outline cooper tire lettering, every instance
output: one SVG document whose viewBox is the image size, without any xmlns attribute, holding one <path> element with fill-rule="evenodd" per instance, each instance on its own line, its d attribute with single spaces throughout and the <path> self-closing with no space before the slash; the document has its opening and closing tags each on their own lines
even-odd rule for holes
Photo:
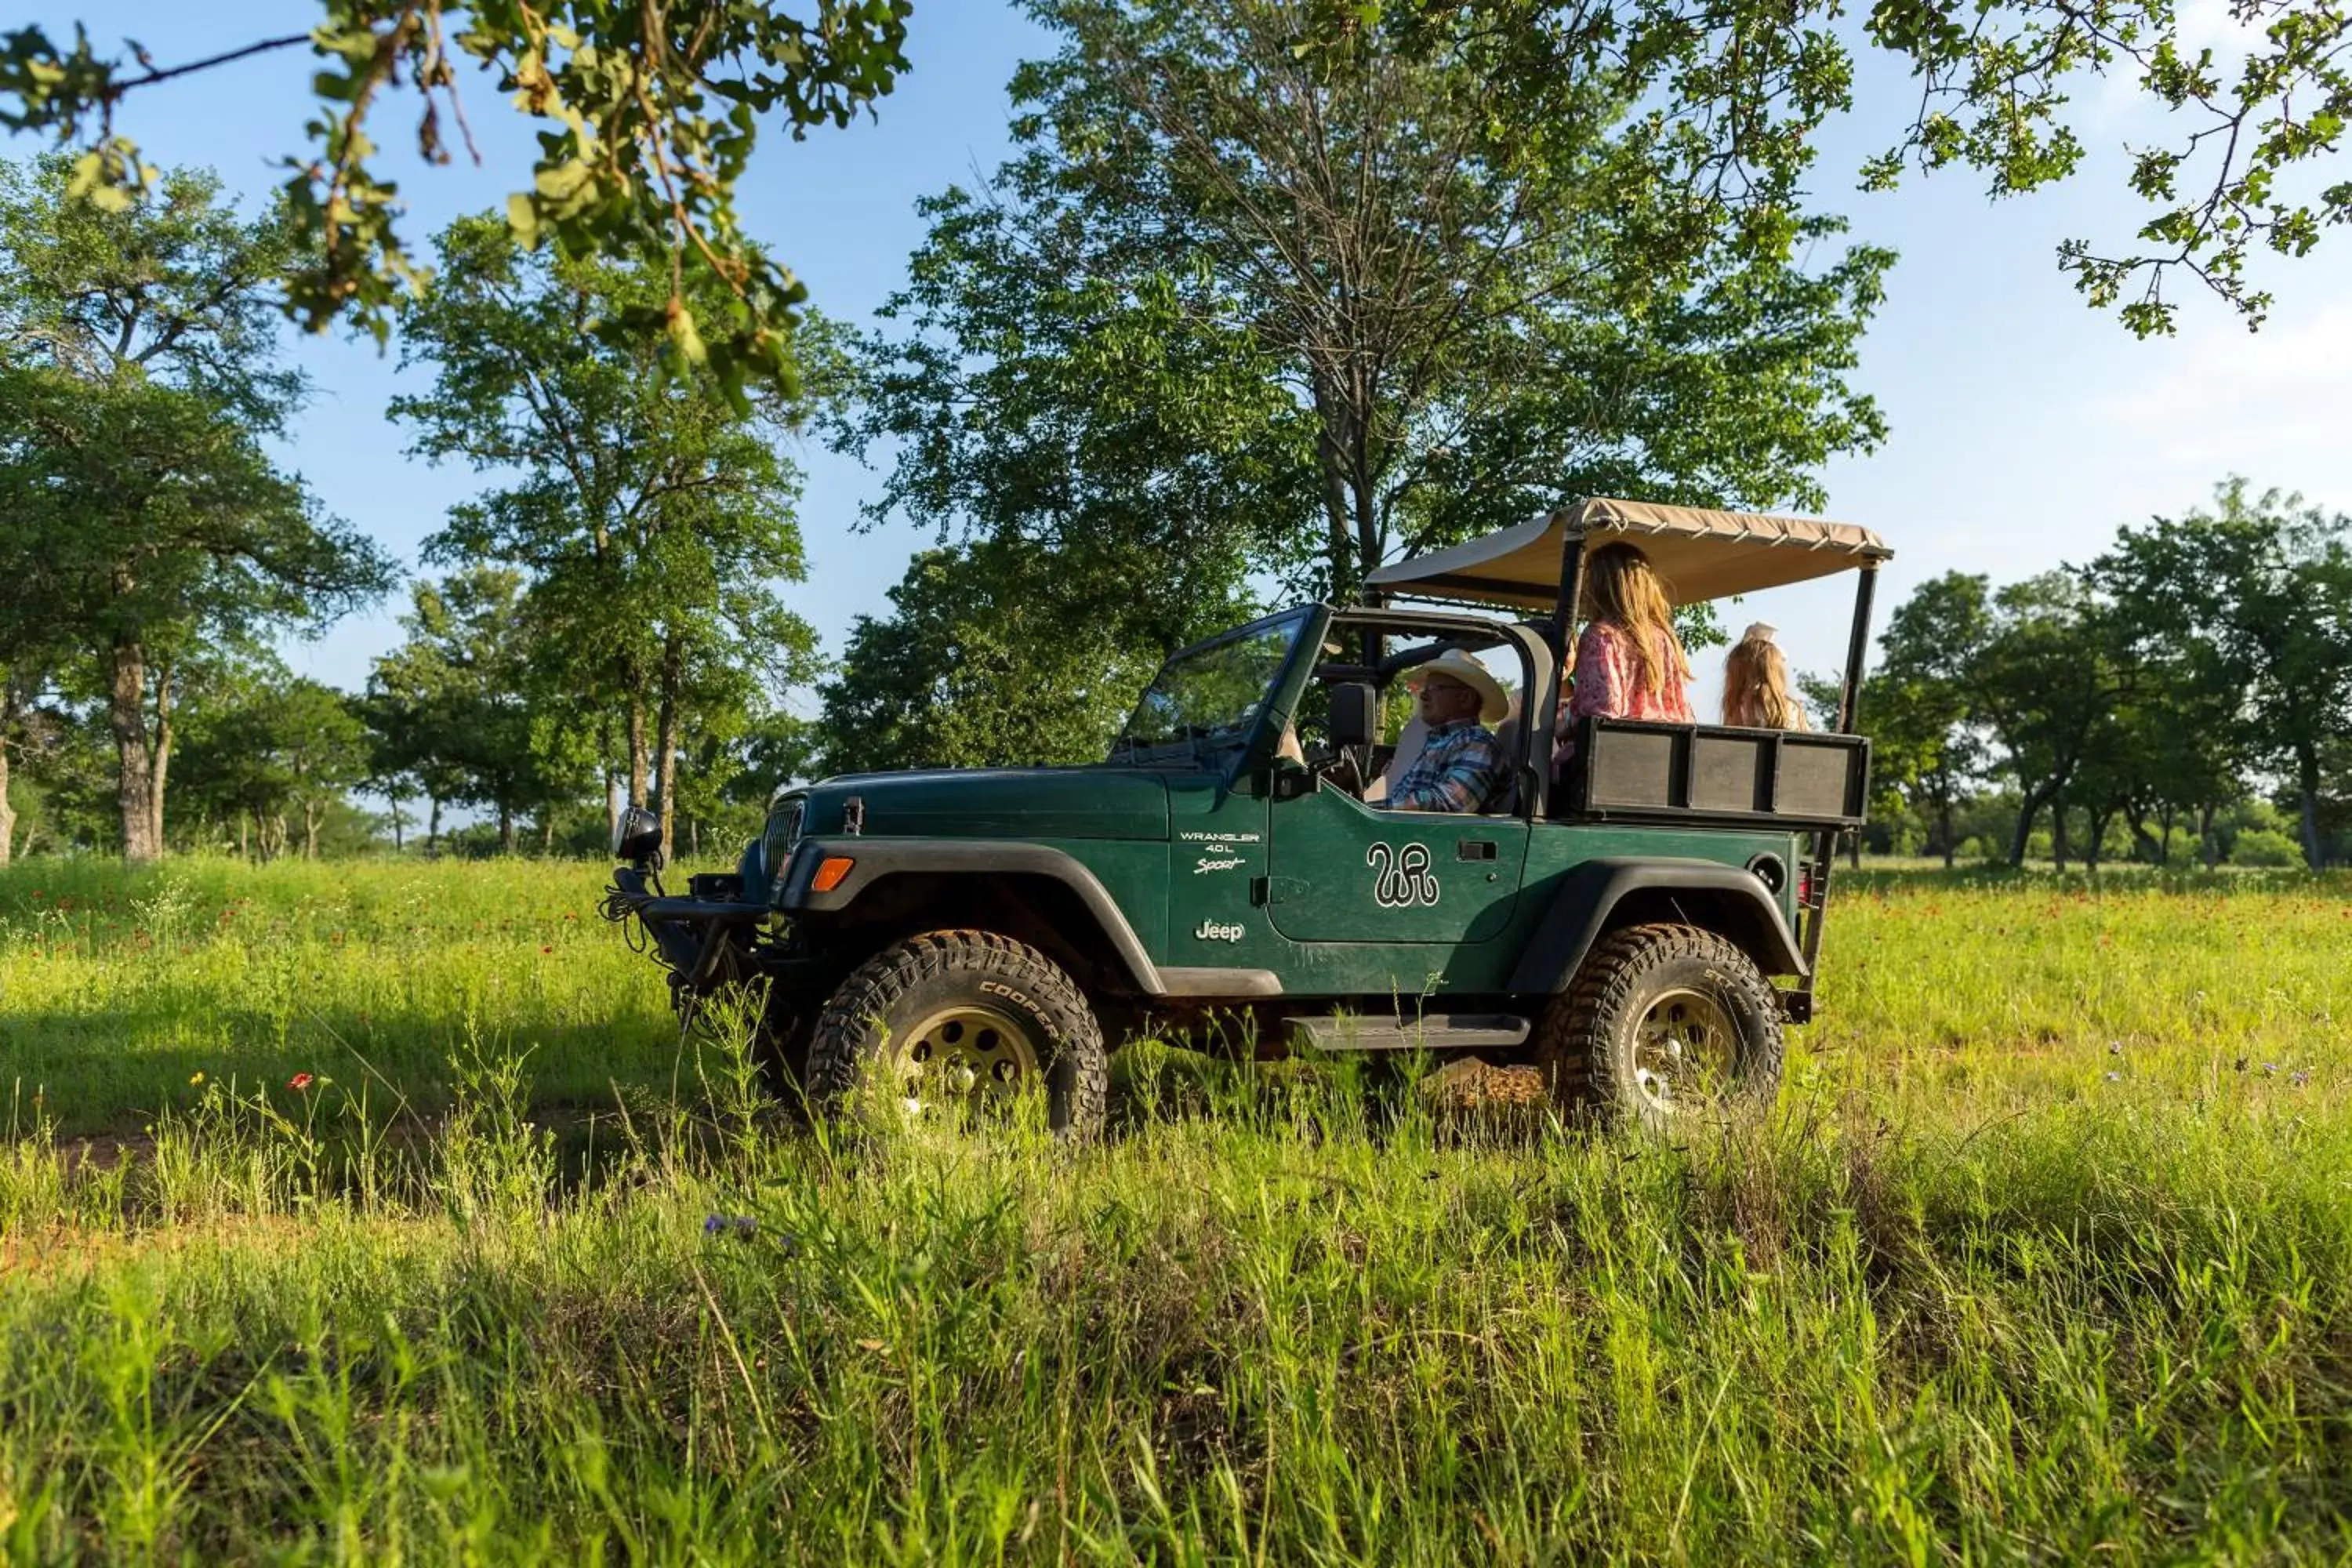
<svg viewBox="0 0 2352 1568">
<path fill-rule="evenodd" d="M 1399 850 L 1383 842 L 1369 846 L 1366 863 L 1375 871 L 1373 893 L 1376 904 L 1387 909 L 1435 908 L 1440 900 L 1440 885 L 1432 867 L 1432 857 L 1426 845 L 1411 842 Z"/>
<path fill-rule="evenodd" d="M 980 988 L 984 993 L 1001 996 L 1018 1005 L 1034 1015 L 1043 1017 L 1044 1014 L 1038 1004 L 1021 992 L 997 982 L 991 980 L 982 982 Z"/>
</svg>

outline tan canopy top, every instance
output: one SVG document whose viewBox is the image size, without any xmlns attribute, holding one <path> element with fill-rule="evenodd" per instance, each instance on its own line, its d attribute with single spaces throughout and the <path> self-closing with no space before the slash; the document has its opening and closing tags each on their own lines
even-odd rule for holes
<svg viewBox="0 0 2352 1568">
<path fill-rule="evenodd" d="M 1689 604 L 1780 586 L 1889 559 L 1893 552 L 1874 532 L 1860 527 L 1812 519 L 1734 512 L 1592 498 L 1540 519 L 1468 542 L 1381 567 L 1369 575 L 1368 585 L 1388 594 L 1496 603 L 1549 612 L 1559 599 L 1565 531 L 1580 526 L 1589 550 L 1621 540 L 1638 543 L 1664 579 L 1675 604 Z"/>
</svg>

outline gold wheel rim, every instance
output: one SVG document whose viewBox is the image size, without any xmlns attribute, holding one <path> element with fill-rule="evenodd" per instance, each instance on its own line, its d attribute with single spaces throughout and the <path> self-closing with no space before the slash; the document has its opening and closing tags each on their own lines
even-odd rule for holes
<svg viewBox="0 0 2352 1568">
<path fill-rule="evenodd" d="M 1030 1027 L 1007 1012 L 992 1006 L 969 1004 L 945 1007 L 929 1015 L 904 1032 L 891 1057 L 892 1079 L 908 1110 L 919 1112 L 950 1104 L 974 1104 L 1015 1094 L 1039 1073 L 1039 1052 Z"/>
<path fill-rule="evenodd" d="M 1677 988 L 1663 994 L 1651 1004 L 1635 1028 L 1634 1083 L 1645 1104 L 1659 1114 L 1665 1115 L 1724 1096 L 1737 1059 L 1737 1032 L 1728 1013 L 1717 999 L 1694 989 Z"/>
</svg>

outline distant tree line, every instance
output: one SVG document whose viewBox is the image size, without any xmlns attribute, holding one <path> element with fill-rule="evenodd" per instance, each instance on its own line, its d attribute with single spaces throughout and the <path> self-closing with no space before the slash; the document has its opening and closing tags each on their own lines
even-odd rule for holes
<svg viewBox="0 0 2352 1568">
<path fill-rule="evenodd" d="M 1864 694 L 1862 726 L 1874 741 L 1874 833 L 1880 847 L 1915 848 L 1952 861 L 1970 850 L 2021 864 L 2031 852 L 2095 868 L 2103 858 L 2341 864 L 2352 859 L 2352 520 L 2234 479 L 2219 488 L 2210 508 L 2120 530 L 2108 549 L 2088 563 L 1995 588 L 1988 576 L 1951 574 L 1923 584 L 1892 616 Z M 1816 702 L 1828 702 L 1832 683 L 1814 681 Z"/>
<path fill-rule="evenodd" d="M 324 511 L 305 480 L 272 454 L 310 389 L 282 361 L 271 294 L 291 243 L 282 211 L 240 218 L 207 174 L 172 173 L 145 198 L 106 208 L 72 199 L 73 166 L 53 156 L 0 173 L 0 847 L 161 856 L 170 847 L 309 855 L 420 835 L 436 847 L 450 807 L 479 815 L 497 847 L 579 847 L 603 837 L 623 803 L 650 804 L 689 847 L 718 823 L 746 826 L 796 742 L 782 695 L 814 677 L 814 637 L 780 595 L 803 572 L 795 470 L 779 448 L 805 403 L 759 383 L 735 390 L 635 336 L 596 333 L 595 324 L 668 297 L 667 270 L 522 250 L 501 221 L 466 219 L 439 237 L 440 280 L 404 310 L 402 353 L 434 380 L 391 409 L 417 457 L 472 465 L 488 483 L 425 541 L 425 559 L 444 574 L 411 583 L 404 640 L 350 694 L 292 675 L 274 650 L 283 633 L 314 633 L 396 588 L 401 573 L 377 544 Z M 811 361 L 796 384 L 821 384 L 826 329 L 811 320 L 793 346 Z"/>
<path fill-rule="evenodd" d="M 1878 410 L 1851 384 L 1891 253 L 1845 242 L 1836 214 L 1810 210 L 1808 128 L 1832 109 L 1842 55 L 1796 47 L 1784 16 L 1754 34 L 1766 98 L 1719 125 L 1674 94 L 1723 90 L 1716 33 L 1746 22 L 1661 34 L 1621 57 L 1608 34 L 1547 3 L 1301 7 L 1271 0 L 1040 0 L 1030 8 L 1054 42 L 1013 82 L 1013 156 L 977 186 L 927 200 L 928 231 L 868 334 L 785 307 L 779 268 L 729 226 L 708 252 L 686 238 L 723 212 L 736 165 L 671 171 L 694 186 L 653 245 L 635 203 L 644 173 L 547 170 L 521 205 L 434 240 L 433 271 L 382 234 L 320 270 L 308 183 L 240 216 L 194 172 L 145 176 L 100 147 L 0 168 L 0 850 L 337 852 L 370 846 L 585 848 L 627 803 L 656 809 L 676 853 L 729 845 L 756 821 L 771 787 L 814 772 L 1094 758 L 1165 652 L 1283 595 L 1349 596 L 1379 562 L 1440 548 L 1583 492 L 1809 510 L 1823 462 L 1884 435 Z M 1980 577 L 1928 584 L 1895 616 L 1864 713 L 1878 739 L 1886 843 L 2162 857 L 2191 827 L 2201 854 L 2274 795 L 2310 859 L 2341 857 L 2345 696 L 2341 524 L 2283 499 L 2225 491 L 2220 514 L 2130 531 L 2083 569 L 1995 589 Z M 284 459 L 308 387 L 278 346 L 288 281 L 362 291 L 345 302 L 373 326 L 394 312 L 417 390 L 394 401 L 392 427 L 414 456 L 479 476 L 480 488 L 439 521 L 422 551 L 425 576 L 327 512 Z M 803 430 L 875 463 L 884 476 L 866 521 L 914 521 L 936 536 L 828 662 L 786 595 L 803 574 L 798 472 L 783 453 Z M 291 674 L 275 650 L 404 590 L 404 640 L 341 693 Z M 1972 159 L 2047 118 L 2057 100 L 2019 104 L 2012 74 L 1964 82 L 1958 60 L 1926 50 L 1938 101 L 1956 99 L 1990 140 L 1922 155 Z M 111 77 L 58 79 L 30 32 L 0 87 L 71 142 L 68 110 Z M 838 107 L 866 101 L 897 68 L 894 20 L 833 63 L 870 72 L 841 87 Z M 2000 160 L 2020 189 L 2063 173 L 2050 150 Z M 2169 307 L 2145 300 L 2135 324 L 2160 328 Z"/>
</svg>

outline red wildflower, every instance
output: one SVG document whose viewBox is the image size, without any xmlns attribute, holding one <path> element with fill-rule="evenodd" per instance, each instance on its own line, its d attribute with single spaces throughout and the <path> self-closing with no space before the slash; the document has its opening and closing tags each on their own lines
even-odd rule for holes
<svg viewBox="0 0 2352 1568">
<path fill-rule="evenodd" d="M 315 1082 L 313 1074 L 308 1071 L 299 1071 L 289 1081 L 289 1088 L 296 1091 L 305 1091 Z"/>
<path fill-rule="evenodd" d="M 551 946 L 548 945 L 543 945 L 541 949 L 542 954 L 551 954 L 553 950 Z"/>
</svg>

